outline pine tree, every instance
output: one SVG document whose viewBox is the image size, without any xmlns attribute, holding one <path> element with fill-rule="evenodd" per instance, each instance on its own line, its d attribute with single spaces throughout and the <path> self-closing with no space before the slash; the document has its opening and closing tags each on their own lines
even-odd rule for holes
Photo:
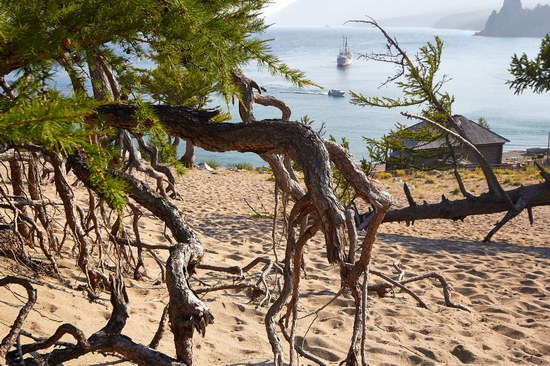
<svg viewBox="0 0 550 366">
<path fill-rule="evenodd" d="M 530 89 L 536 93 L 541 93 L 550 91 L 550 35 L 547 35 L 542 39 L 539 54 L 531 61 L 525 53 L 520 56 L 514 55 L 511 63 L 510 72 L 516 78 L 508 82 L 510 88 L 514 90 L 516 94 L 522 94 L 526 89 Z"/>
</svg>

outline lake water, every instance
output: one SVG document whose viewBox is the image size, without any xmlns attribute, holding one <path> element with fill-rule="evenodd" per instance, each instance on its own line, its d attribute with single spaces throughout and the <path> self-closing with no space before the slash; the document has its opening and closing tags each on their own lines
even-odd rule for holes
<svg viewBox="0 0 550 366">
<path fill-rule="evenodd" d="M 398 90 L 392 85 L 380 88 L 380 84 L 395 72 L 391 65 L 358 58 L 359 54 L 384 51 L 384 39 L 378 31 L 370 28 L 342 27 L 301 29 L 289 28 L 272 28 L 261 37 L 271 39 L 271 51 L 291 67 L 304 71 L 311 80 L 323 86 L 325 90 L 315 88 L 297 89 L 280 78 L 274 77 L 252 65 L 245 68 L 244 73 L 267 89 L 267 93 L 285 101 L 293 111 L 292 119 L 296 120 L 306 115 L 315 121 L 314 128 L 325 125 L 325 136 L 332 135 L 338 138 L 348 137 L 353 155 L 358 159 L 367 154 L 363 136 L 378 138 L 389 131 L 397 122 L 410 123 L 401 117 L 398 110 L 359 107 L 349 103 L 349 90 L 371 96 L 398 96 Z M 540 46 L 540 38 L 497 38 L 477 37 L 467 31 L 408 28 L 389 28 L 390 34 L 396 38 L 404 49 L 411 55 L 437 34 L 442 38 L 445 44 L 441 72 L 451 78 L 443 89 L 456 97 L 453 113 L 464 115 L 473 120 L 484 117 L 494 131 L 510 140 L 505 146 L 505 150 L 525 149 L 531 147 L 546 147 L 550 130 L 550 93 L 538 95 L 527 91 L 521 95 L 516 95 L 505 84 L 511 77 L 508 71 L 512 55 L 526 52 L 531 58 L 537 54 Z M 198 162 L 208 159 L 214 159 L 224 164 L 247 161 L 258 165 L 263 162 L 254 154 L 228 153 L 221 154 L 199 151 L 197 155 Z M 336 57 L 341 44 L 343 35 L 347 35 L 349 46 L 354 54 L 353 64 L 348 68 L 340 69 L 336 67 Z M 257 119 L 281 117 L 277 110 L 256 105 L 255 112 Z M 346 89 L 346 98 L 327 97 L 326 89 Z M 407 110 L 414 113 L 420 112 L 414 107 Z"/>
</svg>

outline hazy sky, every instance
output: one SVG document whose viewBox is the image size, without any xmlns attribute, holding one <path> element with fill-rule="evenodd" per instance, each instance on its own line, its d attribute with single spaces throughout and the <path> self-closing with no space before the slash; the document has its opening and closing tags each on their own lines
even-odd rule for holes
<svg viewBox="0 0 550 366">
<path fill-rule="evenodd" d="M 265 13 L 268 17 L 268 21 L 272 21 L 277 24 L 290 25 L 318 26 L 329 25 L 340 25 L 346 20 L 367 14 L 378 20 L 400 17 L 432 14 L 436 16 L 449 15 L 468 12 L 481 11 L 489 12 L 493 9 L 499 10 L 505 0 L 386 0 L 382 1 L 378 0 L 273 0 L 272 4 L 268 6 Z M 538 3 L 543 4 L 549 4 L 550 0 L 522 0 L 524 7 L 532 7 Z"/>
<path fill-rule="evenodd" d="M 271 14 L 276 12 L 280 10 L 298 0 L 272 0 L 272 4 L 270 4 L 267 8 L 265 12 L 267 14 Z"/>
</svg>

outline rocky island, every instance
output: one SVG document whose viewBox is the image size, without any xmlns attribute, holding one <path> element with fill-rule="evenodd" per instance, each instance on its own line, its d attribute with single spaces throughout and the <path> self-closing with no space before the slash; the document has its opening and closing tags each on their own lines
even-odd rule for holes
<svg viewBox="0 0 550 366">
<path fill-rule="evenodd" d="M 502 8 L 499 12 L 493 11 L 487 20 L 484 30 L 475 34 L 480 36 L 501 37 L 542 37 L 547 34 L 550 34 L 550 6 L 546 5 L 538 5 L 532 9 L 524 9 L 520 0 L 505 0 Z"/>
</svg>

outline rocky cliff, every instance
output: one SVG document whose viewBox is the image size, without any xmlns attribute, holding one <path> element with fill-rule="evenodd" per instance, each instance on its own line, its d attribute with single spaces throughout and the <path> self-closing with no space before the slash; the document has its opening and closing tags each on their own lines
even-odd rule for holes
<svg viewBox="0 0 550 366">
<path fill-rule="evenodd" d="M 550 34 L 550 6 L 546 5 L 538 5 L 532 9 L 524 9 L 520 0 L 505 0 L 502 8 L 499 12 L 493 11 L 487 20 L 484 31 L 476 33 L 476 35 L 498 37 L 542 37 L 547 34 Z"/>
</svg>

